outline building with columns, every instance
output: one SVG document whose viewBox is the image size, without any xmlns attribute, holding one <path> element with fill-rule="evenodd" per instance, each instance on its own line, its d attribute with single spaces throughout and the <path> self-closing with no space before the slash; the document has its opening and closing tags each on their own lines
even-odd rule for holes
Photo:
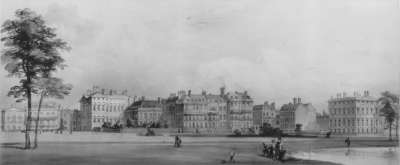
<svg viewBox="0 0 400 165">
<path fill-rule="evenodd" d="M 330 115 L 330 119 L 329 128 L 333 135 L 354 136 L 379 136 L 383 135 L 384 125 L 384 118 L 379 115 L 378 103 L 376 98 L 372 97 L 368 91 L 364 91 L 364 95 L 354 92 L 353 96 L 348 96 L 344 93 L 337 94 L 336 98 L 331 98 L 328 102 L 329 111 Z"/>
<path fill-rule="evenodd" d="M 110 89 L 101 89 L 95 85 L 91 90 L 88 90 L 86 94 L 81 97 L 80 102 L 80 115 L 81 119 L 80 124 L 81 124 L 80 128 L 85 131 L 92 130 L 95 128 L 99 128 L 104 124 L 102 123 L 108 122 L 112 124 L 119 122 L 124 123 L 120 121 L 122 120 L 124 109 L 133 102 L 134 98 L 127 95 L 127 90 L 121 91 Z"/>
</svg>

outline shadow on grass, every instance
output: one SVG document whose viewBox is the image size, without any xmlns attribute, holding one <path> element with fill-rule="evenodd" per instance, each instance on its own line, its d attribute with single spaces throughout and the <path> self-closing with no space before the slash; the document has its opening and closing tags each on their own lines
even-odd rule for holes
<svg viewBox="0 0 400 165">
<path fill-rule="evenodd" d="M 0 148 L 9 148 L 16 149 L 25 150 L 25 148 L 22 143 L 2 143 L 0 146 Z"/>
</svg>

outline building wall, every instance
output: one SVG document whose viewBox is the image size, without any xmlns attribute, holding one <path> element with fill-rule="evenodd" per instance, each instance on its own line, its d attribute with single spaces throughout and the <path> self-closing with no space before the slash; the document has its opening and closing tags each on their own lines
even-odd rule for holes
<svg viewBox="0 0 400 165">
<path fill-rule="evenodd" d="M 232 93 L 228 93 L 226 97 L 228 100 L 228 104 L 227 102 L 228 107 L 229 117 L 229 122 L 232 133 L 236 130 L 238 130 L 242 132 L 246 132 L 249 128 L 253 128 L 253 101 L 247 94 L 247 92 L 239 93 L 241 92 L 234 92 Z"/>
<path fill-rule="evenodd" d="M 189 95 L 182 100 L 183 105 L 184 109 L 183 114 L 183 121 L 184 131 L 193 132 L 205 133 L 209 133 L 209 134 L 222 132 L 226 131 L 228 126 L 227 123 L 227 106 L 225 100 L 220 95 L 214 95 L 208 94 L 204 93 L 200 95 Z"/>
<path fill-rule="evenodd" d="M 2 125 L 1 126 L 1 130 L 6 132 L 19 131 L 25 130 L 25 110 L 17 108 L 6 108 L 8 109 L 3 109 L 1 112 L 2 116 L 1 117 L 1 121 Z"/>
<path fill-rule="evenodd" d="M 162 123 L 161 123 L 162 111 L 163 113 L 161 99 L 157 100 L 140 100 L 135 102 L 126 109 L 124 115 L 126 116 L 124 120 L 128 120 L 129 119 L 132 123 L 133 124 L 138 124 L 139 126 L 145 124 L 157 123 L 164 124 Z"/>
<path fill-rule="evenodd" d="M 260 128 L 263 124 L 263 105 L 256 105 L 254 106 L 253 107 L 253 125 L 256 127 Z"/>
<path fill-rule="evenodd" d="M 279 121 L 277 118 L 278 114 L 279 116 L 279 110 L 278 112 L 275 108 L 275 103 L 271 103 L 270 105 L 267 101 L 263 103 L 265 104 L 259 105 L 257 105 L 253 107 L 253 122 L 255 127 L 260 127 L 264 124 L 262 123 L 267 123 L 271 125 L 272 127 L 277 128 L 279 127 Z"/>
<path fill-rule="evenodd" d="M 126 91 L 119 92 L 114 90 L 110 90 L 100 89 L 94 88 L 93 90 L 89 91 L 89 93 L 81 98 L 80 102 L 81 114 L 82 119 L 81 122 L 83 130 L 92 130 L 97 127 L 101 127 L 104 122 L 109 122 L 113 124 L 119 122 L 121 122 L 125 108 L 134 100 L 132 98 L 126 95 Z"/>
<path fill-rule="evenodd" d="M 246 92 L 241 93 L 237 92 L 225 94 L 225 89 L 221 88 L 219 95 L 206 93 L 204 90 L 201 94 L 192 94 L 190 90 L 186 93 L 185 91 L 179 91 L 177 95 L 173 94 L 165 101 L 164 109 L 165 113 L 162 115 L 167 118 L 168 124 L 171 128 L 176 128 L 185 132 L 195 132 L 211 134 L 216 133 L 229 133 L 235 130 L 244 131 L 248 131 L 248 128 L 253 128 L 253 101 Z"/>
<path fill-rule="evenodd" d="M 363 96 L 355 94 L 353 97 L 341 97 L 333 98 L 328 101 L 329 110 L 331 118 L 330 121 L 330 129 L 332 133 L 337 135 L 356 136 L 379 136 L 383 135 L 384 123 L 383 117 L 379 116 L 379 113 L 376 99 L 370 96 L 369 92 L 365 91 Z"/>
<path fill-rule="evenodd" d="M 61 118 L 60 105 L 54 102 L 49 102 L 45 103 L 42 103 L 40 111 L 39 127 L 38 128 L 39 131 L 54 131 L 60 128 L 60 120 Z M 33 104 L 32 107 L 32 119 L 31 130 L 35 129 L 38 111 L 38 104 Z"/>
</svg>

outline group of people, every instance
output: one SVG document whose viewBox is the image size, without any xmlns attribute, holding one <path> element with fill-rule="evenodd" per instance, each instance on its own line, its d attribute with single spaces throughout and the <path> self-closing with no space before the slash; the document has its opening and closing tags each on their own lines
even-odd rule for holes
<svg viewBox="0 0 400 165">
<path fill-rule="evenodd" d="M 263 142 L 262 144 L 263 150 L 263 156 L 270 158 L 274 160 L 283 160 L 283 158 L 286 152 L 283 148 L 281 139 L 279 138 L 275 143 L 275 140 L 272 140 L 271 144 L 267 144 Z"/>
<path fill-rule="evenodd" d="M 178 147 L 180 147 L 182 142 L 181 138 L 177 135 L 175 137 L 174 147 L 180 148 Z"/>
</svg>

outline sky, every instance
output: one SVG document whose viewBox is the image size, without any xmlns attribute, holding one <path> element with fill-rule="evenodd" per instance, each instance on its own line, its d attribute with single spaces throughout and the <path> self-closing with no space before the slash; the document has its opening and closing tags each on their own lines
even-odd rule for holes
<svg viewBox="0 0 400 165">
<path fill-rule="evenodd" d="M 151 99 L 158 96 L 165 97 L 179 90 L 192 90 L 192 93 L 199 93 L 203 90 L 217 94 L 220 86 L 226 86 L 228 92 L 247 90 L 257 105 L 266 101 L 275 102 L 279 105 L 290 102 L 293 97 L 301 97 L 303 102 L 310 102 L 319 110 L 327 109 L 327 100 L 338 93 L 369 90 L 371 94 L 378 96 L 381 91 L 388 90 L 399 93 L 400 89 L 400 6 L 398 0 L 246 0 L 204 0 L 200 1 L 188 0 L 150 0 L 146 1 L 132 0 L 43 0 L 39 1 L 21 0 L 0 0 L 1 11 L 0 22 L 13 18 L 16 9 L 29 8 L 42 15 L 49 26 L 57 28 L 56 33 L 72 47 L 71 51 L 62 53 L 68 67 L 55 74 L 74 86 L 71 95 L 60 101 L 66 106 L 76 106 L 79 99 L 85 91 L 95 85 L 108 88 L 129 90 L 130 95 L 145 96 Z M 6 96 L 8 89 L 18 80 L 6 77 L 7 73 L 4 69 L 0 69 L 0 107 L 9 106 L 14 100 Z"/>
</svg>

